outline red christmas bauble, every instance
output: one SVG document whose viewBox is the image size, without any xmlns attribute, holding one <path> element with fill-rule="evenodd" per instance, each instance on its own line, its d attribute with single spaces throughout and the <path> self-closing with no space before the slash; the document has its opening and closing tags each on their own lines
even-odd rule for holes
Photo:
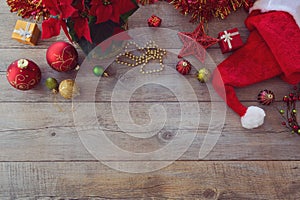
<svg viewBox="0 0 300 200">
<path fill-rule="evenodd" d="M 270 105 L 273 101 L 274 103 L 275 97 L 275 96 L 273 92 L 269 90 L 266 89 L 261 91 L 260 92 L 258 95 L 258 100 L 261 104 L 266 105 Z"/>
<path fill-rule="evenodd" d="M 46 53 L 46 58 L 49 65 L 55 70 L 60 72 L 64 72 L 69 71 L 77 67 L 78 61 L 78 53 L 76 49 L 70 44 L 66 42 L 62 41 L 60 41 L 52 44 L 48 49 Z"/>
<path fill-rule="evenodd" d="M 176 70 L 180 73 L 184 75 L 188 74 L 189 73 L 191 69 L 191 65 L 190 62 L 189 62 L 186 60 L 180 60 L 177 64 L 176 66 Z"/>
<path fill-rule="evenodd" d="M 41 79 L 41 73 L 40 69 L 37 64 L 36 65 L 33 61 L 26 59 L 19 59 L 10 64 L 7 70 L 7 79 L 10 84 L 17 89 L 22 90 L 27 90 L 31 89 L 39 83 Z"/>
</svg>

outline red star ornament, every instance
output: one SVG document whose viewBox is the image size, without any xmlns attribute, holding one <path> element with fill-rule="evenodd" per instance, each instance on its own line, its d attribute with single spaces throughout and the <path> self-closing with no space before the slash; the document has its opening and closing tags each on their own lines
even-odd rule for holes
<svg viewBox="0 0 300 200">
<path fill-rule="evenodd" d="M 197 59 L 203 63 L 205 59 L 206 49 L 211 46 L 217 43 L 219 40 L 216 38 L 211 37 L 205 34 L 204 30 L 204 26 L 201 22 L 194 31 L 190 33 L 186 32 L 179 32 L 178 35 L 182 42 L 183 42 L 183 46 L 181 50 L 178 55 L 179 58 L 190 55 L 194 55 Z"/>
</svg>

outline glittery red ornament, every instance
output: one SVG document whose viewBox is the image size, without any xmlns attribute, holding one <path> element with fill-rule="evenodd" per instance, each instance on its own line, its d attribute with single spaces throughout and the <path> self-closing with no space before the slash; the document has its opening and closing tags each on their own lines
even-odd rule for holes
<svg viewBox="0 0 300 200">
<path fill-rule="evenodd" d="M 72 45 L 68 43 L 63 41 L 59 41 L 52 44 L 48 49 L 46 54 L 46 58 L 48 63 L 51 67 L 57 71 L 62 72 L 64 72 L 72 70 L 77 67 L 78 61 L 78 55 L 77 51 Z"/>
<path fill-rule="evenodd" d="M 41 73 L 40 69 L 37 64 L 36 65 L 33 61 L 26 59 L 19 59 L 10 64 L 7 70 L 7 79 L 10 84 L 17 89 L 22 90 L 27 90 L 31 89 L 39 83 L 41 79 Z"/>
<path fill-rule="evenodd" d="M 261 104 L 265 105 L 269 105 L 275 100 L 275 96 L 273 92 L 269 90 L 262 90 L 258 95 L 258 100 Z"/>
<path fill-rule="evenodd" d="M 188 74 L 189 73 L 191 69 L 191 65 L 190 62 L 189 62 L 186 60 L 180 60 L 177 64 L 176 66 L 176 70 L 180 73 L 184 75 Z"/>
<path fill-rule="evenodd" d="M 148 26 L 151 27 L 159 27 L 160 26 L 162 21 L 161 18 L 157 17 L 156 15 L 152 15 L 148 20 Z"/>
</svg>

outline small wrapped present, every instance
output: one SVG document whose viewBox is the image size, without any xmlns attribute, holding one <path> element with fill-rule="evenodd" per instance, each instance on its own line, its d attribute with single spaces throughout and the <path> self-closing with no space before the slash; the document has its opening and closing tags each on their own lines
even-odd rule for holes
<svg viewBox="0 0 300 200">
<path fill-rule="evenodd" d="M 161 18 L 157 17 L 156 15 L 152 15 L 148 20 L 148 23 L 149 27 L 159 27 L 160 26 L 162 21 Z"/>
<path fill-rule="evenodd" d="M 236 28 L 221 32 L 218 34 L 219 42 L 220 47 L 223 54 L 237 49 L 243 46 L 243 42 L 241 38 L 237 28 Z"/>
<path fill-rule="evenodd" d="M 20 20 L 17 20 L 14 30 L 12 34 L 12 38 L 20 42 L 25 44 L 36 45 L 37 42 L 40 36 L 41 32 L 38 27 L 36 23 L 32 23 Z"/>
</svg>

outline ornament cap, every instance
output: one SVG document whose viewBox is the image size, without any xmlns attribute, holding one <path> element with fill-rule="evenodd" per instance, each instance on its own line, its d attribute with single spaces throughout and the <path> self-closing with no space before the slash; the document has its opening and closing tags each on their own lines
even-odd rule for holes
<svg viewBox="0 0 300 200">
<path fill-rule="evenodd" d="M 53 89 L 50 91 L 54 94 L 57 94 L 59 92 L 58 89 Z"/>
<path fill-rule="evenodd" d="M 17 62 L 17 64 L 18 68 L 23 69 L 27 68 L 28 64 L 29 64 L 28 60 L 24 59 L 19 59 Z"/>
</svg>

